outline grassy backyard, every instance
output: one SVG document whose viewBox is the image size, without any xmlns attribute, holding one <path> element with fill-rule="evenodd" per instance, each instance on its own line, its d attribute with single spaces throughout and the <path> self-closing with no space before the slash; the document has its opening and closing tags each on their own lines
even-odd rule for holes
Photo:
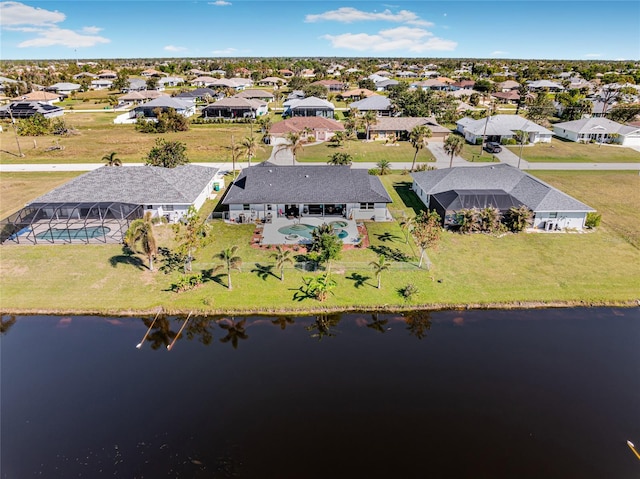
<svg viewBox="0 0 640 479">
<path fill-rule="evenodd" d="M 473 305 L 574 303 L 579 304 L 627 303 L 638 299 L 640 288 L 640 248 L 638 244 L 637 201 L 628 206 L 630 198 L 637 198 L 638 174 L 611 172 L 539 172 L 538 176 L 601 211 L 604 221 L 598 230 L 581 234 L 524 234 L 503 236 L 444 234 L 440 246 L 427 253 L 433 265 L 430 271 L 416 268 L 417 247 L 407 240 L 398 223 L 367 223 L 371 248 L 346 250 L 331 267 L 337 285 L 332 296 L 322 303 L 310 298 L 294 299 L 302 284 L 302 277 L 312 275 L 289 265 L 281 283 L 270 256 L 274 250 L 251 247 L 254 225 L 229 225 L 217 220 L 213 223 L 215 241 L 197 253 L 193 271 L 207 270 L 220 263 L 213 258 L 221 249 L 236 244 L 244 263 L 241 272 L 232 271 L 234 289 L 226 289 L 226 275 L 221 271 L 200 287 L 190 292 L 175 293 L 169 290 L 180 274 L 147 271 L 143 257 L 125 255 L 119 245 L 2 246 L 0 267 L 1 309 L 5 311 L 50 311 L 118 313 L 148 311 L 159 305 L 170 311 L 241 312 L 305 311 L 327 309 L 349 309 L 439 307 Z M 409 189 L 410 177 L 406 175 L 388 175 L 382 179 L 394 201 L 391 209 L 397 216 L 413 214 L 420 205 Z M 369 263 L 381 253 L 399 260 L 382 277 L 383 288 L 379 291 Z M 411 302 L 404 302 L 397 290 L 410 283 L 418 286 L 418 293 Z M 169 226 L 158 226 L 157 231 L 161 244 L 172 245 L 172 233 Z M 3 191 L 18 191 L 11 184 L 24 179 L 2 175 Z M 36 195 L 35 184 L 24 184 Z M 215 206 L 212 202 L 205 206 L 209 211 Z"/>
<path fill-rule="evenodd" d="M 640 152 L 629 148 L 625 148 L 618 146 L 610 145 L 584 144 L 553 138 L 551 143 L 540 143 L 522 148 L 522 158 L 530 162 L 578 162 L 601 163 L 623 163 L 628 162 L 635 163 L 640 162 Z M 520 154 L 520 146 L 509 146 L 508 148 L 516 155 Z"/>
</svg>

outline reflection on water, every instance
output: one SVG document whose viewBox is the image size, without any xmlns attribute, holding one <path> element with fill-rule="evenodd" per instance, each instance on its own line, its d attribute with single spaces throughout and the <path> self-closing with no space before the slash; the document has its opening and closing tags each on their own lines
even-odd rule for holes
<svg viewBox="0 0 640 479">
<path fill-rule="evenodd" d="M 181 317 L 160 315 L 144 318 L 59 317 L 2 317 L 0 341 L 1 479 L 32 477 L 62 478 L 77 477 L 172 477 L 327 478 L 354 477 L 627 478 L 637 477 L 640 465 L 626 445 L 626 440 L 640 442 L 640 310 L 597 308 L 529 311 L 472 311 L 340 314 L 325 314 L 303 317 Z"/>
</svg>

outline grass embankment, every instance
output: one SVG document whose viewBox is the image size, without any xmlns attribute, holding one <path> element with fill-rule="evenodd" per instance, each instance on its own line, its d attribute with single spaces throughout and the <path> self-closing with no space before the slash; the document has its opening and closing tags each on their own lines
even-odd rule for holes
<svg viewBox="0 0 640 479">
<path fill-rule="evenodd" d="M 371 248 L 344 251 L 341 260 L 332 265 L 333 277 L 339 284 L 327 301 L 321 303 L 313 299 L 294 299 L 307 273 L 289 266 L 281 283 L 269 255 L 274 251 L 250 247 L 254 225 L 229 225 L 214 221 L 215 241 L 197 254 L 194 271 L 206 270 L 219 263 L 212 258 L 222 249 L 236 243 L 244 263 L 242 272 L 232 271 L 234 290 L 226 289 L 226 275 L 222 272 L 196 290 L 177 294 L 168 290 L 179 275 L 147 271 L 144 258 L 124 255 L 119 245 L 3 246 L 0 266 L 1 310 L 6 311 L 37 312 L 41 311 L 119 313 L 150 311 L 159 305 L 173 312 L 196 311 L 205 313 L 226 312 L 299 312 L 329 309 L 380 309 L 401 308 L 551 304 L 627 304 L 638 299 L 640 288 L 640 252 L 637 244 L 628 239 L 638 235 L 637 213 L 631 222 L 632 210 L 621 205 L 638 196 L 638 175 L 633 173 L 553 172 L 539 176 L 596 208 L 602 205 L 603 224 L 597 231 L 581 234 L 524 234 L 499 237 L 445 233 L 439 247 L 428 254 L 433 264 L 431 271 L 419 270 L 414 262 L 398 263 L 382 277 L 383 288 L 378 291 L 372 269 L 367 265 L 381 252 L 412 257 L 418 252 L 414 245 L 406 244 L 403 232 L 398 223 L 368 223 Z M 408 187 L 411 177 L 394 174 L 383 179 L 395 203 L 392 208 L 396 214 L 411 213 L 418 204 Z M 397 291 L 409 283 L 417 284 L 419 292 L 411 302 L 404 302 Z M 170 226 L 160 226 L 157 231 L 162 243 L 171 244 Z"/>
<path fill-rule="evenodd" d="M 640 162 L 640 152 L 629 148 L 612 145 L 584 144 L 553 138 L 550 143 L 540 143 L 533 145 L 528 145 L 522 148 L 522 158 L 530 162 L 566 162 L 609 163 L 636 163 Z M 520 146 L 509 146 L 508 148 L 516 155 L 520 154 Z"/>
</svg>

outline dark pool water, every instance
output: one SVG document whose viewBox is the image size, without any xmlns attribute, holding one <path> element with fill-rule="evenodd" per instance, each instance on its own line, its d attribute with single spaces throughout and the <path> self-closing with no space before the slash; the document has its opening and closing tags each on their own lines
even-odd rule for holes
<svg viewBox="0 0 640 479">
<path fill-rule="evenodd" d="M 153 318 L 54 317 L 4 317 L 0 348 L 1 478 L 217 478 L 587 478 L 638 479 L 640 462 L 626 445 L 627 439 L 640 446 L 640 309 L 595 309 L 479 311 L 396 314 L 353 314 L 324 317 L 278 318 L 247 317 L 210 321 L 190 318 L 182 336 L 168 349 L 185 318 L 160 318 L 140 349 L 136 349 Z"/>
</svg>

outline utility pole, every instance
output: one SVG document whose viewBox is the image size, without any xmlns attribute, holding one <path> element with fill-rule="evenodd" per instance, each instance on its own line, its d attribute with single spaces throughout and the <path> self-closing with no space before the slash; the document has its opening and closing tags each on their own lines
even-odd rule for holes
<svg viewBox="0 0 640 479">
<path fill-rule="evenodd" d="M 18 137 L 17 130 L 15 123 L 15 120 L 12 114 L 11 107 L 10 105 L 8 109 L 10 117 L 17 145 L 20 158 L 26 156 L 22 153 L 21 148 Z"/>
</svg>

